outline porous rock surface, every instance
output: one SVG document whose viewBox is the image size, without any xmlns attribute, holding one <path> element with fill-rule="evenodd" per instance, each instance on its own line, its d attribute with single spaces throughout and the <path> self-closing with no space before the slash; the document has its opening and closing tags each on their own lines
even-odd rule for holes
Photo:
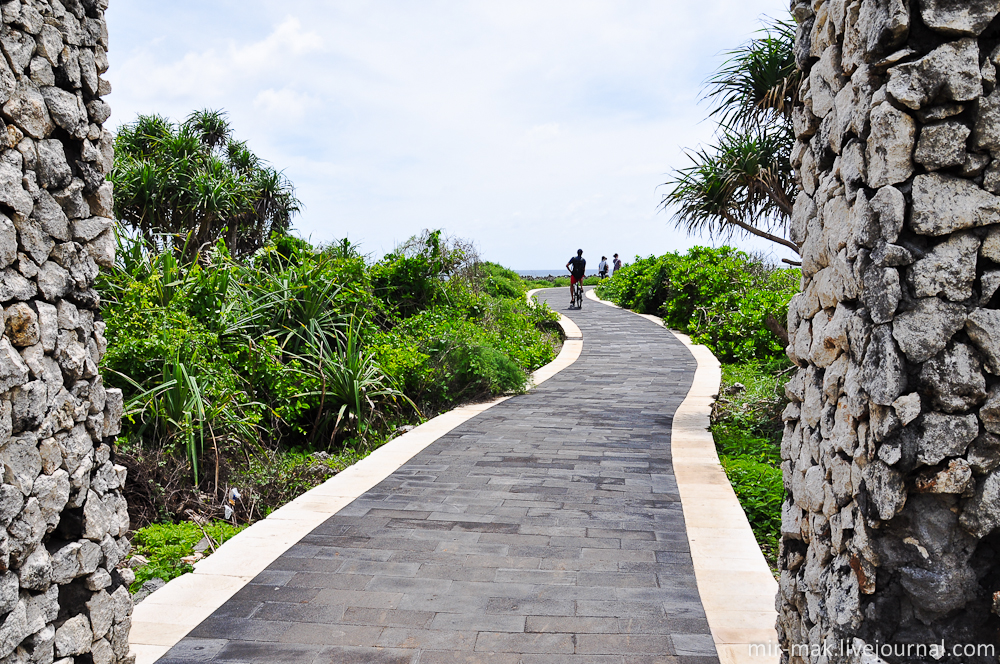
<svg viewBox="0 0 1000 664">
<path fill-rule="evenodd" d="M 996 656 L 954 654 L 955 644 L 996 644 L 1000 622 L 1000 462 L 1000 162 L 1000 18 L 1000 0 L 792 0 L 792 12 L 798 23 L 795 56 L 803 76 L 793 117 L 797 143 L 792 153 L 800 184 L 789 233 L 802 255 L 802 291 L 790 302 L 788 356 L 800 367 L 785 389 L 793 404 L 786 410 L 782 453 L 786 498 L 783 506 L 777 627 L 786 662 L 995 662 Z M 928 652 L 929 644 L 945 644 L 945 650 Z"/>
<path fill-rule="evenodd" d="M 0 664 L 109 664 L 130 661 L 128 641 L 132 603 L 125 580 L 117 568 L 128 551 L 128 516 L 122 489 L 126 469 L 114 464 L 111 444 L 120 429 L 122 392 L 104 387 L 98 368 L 106 348 L 99 296 L 93 286 L 99 267 L 114 261 L 110 183 L 104 180 L 113 162 L 112 135 L 102 127 L 111 111 L 101 97 L 111 91 L 106 81 L 108 37 L 104 15 L 108 0 L 7 0 L 0 3 L 0 309 L 2 313 L 0 347 Z"/>
</svg>

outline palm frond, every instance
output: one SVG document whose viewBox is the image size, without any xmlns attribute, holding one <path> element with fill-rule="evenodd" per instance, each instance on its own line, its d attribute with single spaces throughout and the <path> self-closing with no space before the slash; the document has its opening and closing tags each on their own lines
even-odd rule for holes
<svg viewBox="0 0 1000 664">
<path fill-rule="evenodd" d="M 227 118 L 227 112 L 220 110 L 205 109 L 191 113 L 183 124 L 184 128 L 192 130 L 210 150 L 223 143 L 228 139 L 231 133 L 231 126 Z"/>
<path fill-rule="evenodd" d="M 774 233 L 783 233 L 791 211 L 794 182 L 788 158 L 788 135 L 780 131 L 760 131 L 752 133 L 724 132 L 717 144 L 688 153 L 693 165 L 675 171 L 672 179 L 664 184 L 670 189 L 661 202 L 662 207 L 673 212 L 673 223 L 691 233 L 704 231 L 711 235 L 729 236 L 738 230 L 777 242 L 797 251 L 794 244 Z"/>
<path fill-rule="evenodd" d="M 721 125 L 733 128 L 743 128 L 783 121 L 790 117 L 801 75 L 796 65 L 794 54 L 795 24 L 791 21 L 773 20 L 758 32 L 757 36 L 727 54 L 728 58 L 719 71 L 708 80 L 706 98 L 716 106 L 710 115 L 718 117 Z"/>
</svg>

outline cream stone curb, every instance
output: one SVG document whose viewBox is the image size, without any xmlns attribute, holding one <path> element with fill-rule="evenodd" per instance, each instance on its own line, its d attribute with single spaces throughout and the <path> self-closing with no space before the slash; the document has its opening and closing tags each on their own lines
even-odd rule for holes
<svg viewBox="0 0 1000 664">
<path fill-rule="evenodd" d="M 134 609 L 129 640 L 137 664 L 152 664 L 292 546 L 334 514 L 386 478 L 422 450 L 453 429 L 510 397 L 502 397 L 489 402 L 460 407 L 436 417 L 387 443 L 362 460 L 280 508 L 220 546 L 214 554 L 195 564 L 194 572 L 174 579 L 141 602 Z M 532 373 L 531 383 L 536 387 L 579 359 L 583 345 L 582 334 L 574 322 L 562 315 L 560 320 L 566 339 L 557 359 Z"/>
<path fill-rule="evenodd" d="M 756 541 L 746 516 L 720 464 L 712 434 L 708 431 L 711 409 L 721 383 L 721 366 L 708 347 L 692 344 L 688 336 L 671 331 L 691 352 L 698 364 L 693 383 L 685 399 L 674 414 L 671 436 L 672 463 L 681 500 L 698 588 L 720 659 L 721 664 L 769 664 L 779 661 L 775 624 L 777 615 L 773 605 L 778 586 Z M 615 304 L 599 299 L 593 291 L 588 291 L 587 298 L 618 308 Z M 652 315 L 635 314 L 664 326 L 662 319 Z"/>
</svg>

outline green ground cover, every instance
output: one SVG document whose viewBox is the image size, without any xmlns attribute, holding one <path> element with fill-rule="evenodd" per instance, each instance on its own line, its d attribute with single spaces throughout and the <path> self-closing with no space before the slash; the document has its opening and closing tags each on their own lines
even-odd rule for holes
<svg viewBox="0 0 1000 664">
<path fill-rule="evenodd" d="M 791 364 L 784 354 L 784 327 L 788 303 L 799 287 L 799 270 L 779 268 L 756 257 L 729 247 L 714 248 L 696 247 L 685 254 L 674 253 L 637 259 L 597 287 L 598 296 L 635 311 L 662 316 L 666 325 L 691 336 L 693 342 L 707 345 L 722 363 L 722 386 L 712 414 L 712 429 L 721 463 L 748 517 L 758 542 L 773 569 L 777 557 L 783 487 L 780 466 L 781 413 L 787 403 L 782 387 L 790 376 Z"/>
<path fill-rule="evenodd" d="M 720 393 L 713 410 L 712 429 L 721 462 L 750 521 L 759 544 L 773 569 L 776 565 L 781 519 L 780 515 L 784 494 L 780 455 L 780 444 L 783 431 L 781 413 L 787 403 L 784 393 L 784 385 L 791 376 L 789 361 L 777 361 L 723 365 Z"/>
<path fill-rule="evenodd" d="M 209 553 L 213 547 L 217 547 L 238 533 L 246 526 L 235 526 L 224 521 L 216 521 L 200 526 L 193 522 L 188 521 L 175 524 L 152 524 L 133 533 L 133 555 L 141 555 L 149 560 L 148 564 L 137 568 L 135 581 L 130 585 L 130 592 L 135 593 L 150 579 L 158 578 L 167 581 L 192 571 L 194 567 L 181 559 L 194 555 L 196 546 L 204 539 L 211 538 L 211 543 L 204 552 Z"/>
</svg>

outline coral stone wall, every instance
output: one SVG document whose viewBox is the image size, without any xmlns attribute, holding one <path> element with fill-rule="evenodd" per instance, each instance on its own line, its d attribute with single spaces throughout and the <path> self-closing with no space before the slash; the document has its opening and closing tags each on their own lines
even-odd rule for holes
<svg viewBox="0 0 1000 664">
<path fill-rule="evenodd" d="M 952 653 L 953 644 L 996 644 L 1000 627 L 994 595 L 1000 588 L 1000 246 L 1000 19 L 1000 0 L 815 0 L 791 5 L 799 25 L 795 58 L 805 74 L 793 120 L 797 140 L 791 159 L 801 178 L 789 235 L 802 248 L 802 289 L 789 308 L 789 355 L 800 368 L 787 387 L 789 398 L 782 452 L 787 498 L 783 508 L 778 630 L 792 662 L 866 661 L 858 649 L 868 644 L 889 661 L 995 662 L 1000 646 L 992 657 Z M 800 644 L 828 646 L 807 651 Z M 946 652 L 928 648 L 944 642 Z"/>
<path fill-rule="evenodd" d="M 113 161 L 112 137 L 102 126 L 111 112 L 101 96 L 111 91 L 101 74 L 107 70 L 106 0 L 9 0 L 0 4 L 0 224 L 0 297 L 3 331 L 0 341 L 0 462 L 4 471 L 0 487 L 0 662 L 105 664 L 127 661 L 131 603 L 124 577 L 115 569 L 127 552 L 128 515 L 121 491 L 126 471 L 113 463 L 110 443 L 119 430 L 122 392 L 105 388 L 97 370 L 106 346 L 98 293 L 92 288 L 100 265 L 112 265 L 116 244 L 111 228 L 112 188 L 104 179 Z"/>
</svg>

